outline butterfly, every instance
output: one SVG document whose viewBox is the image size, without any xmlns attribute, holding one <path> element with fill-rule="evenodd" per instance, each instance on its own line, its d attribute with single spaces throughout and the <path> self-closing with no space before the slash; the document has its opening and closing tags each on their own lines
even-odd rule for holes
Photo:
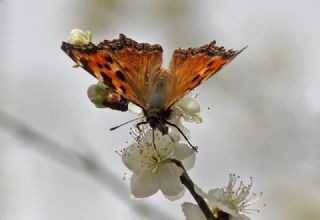
<svg viewBox="0 0 320 220">
<path fill-rule="evenodd" d="M 149 124 L 152 129 L 158 129 L 164 134 L 168 134 L 168 125 L 176 127 L 181 134 L 181 130 L 174 124 L 168 121 L 171 113 L 171 107 L 181 98 L 190 91 L 212 76 L 244 50 L 246 47 L 238 51 L 230 50 L 226 50 L 222 47 L 217 46 L 215 41 L 212 42 L 198 48 L 187 48 L 189 49 L 178 48 L 174 51 L 168 69 L 162 68 L 162 54 L 163 50 L 161 46 L 157 44 L 151 45 L 147 43 L 139 43 L 127 37 L 123 34 L 120 34 L 118 39 L 110 40 L 105 40 L 97 44 L 90 43 L 80 46 L 62 42 L 62 50 L 73 60 L 80 66 L 111 89 L 114 93 L 119 95 L 142 108 L 146 120 L 140 124 Z"/>
</svg>

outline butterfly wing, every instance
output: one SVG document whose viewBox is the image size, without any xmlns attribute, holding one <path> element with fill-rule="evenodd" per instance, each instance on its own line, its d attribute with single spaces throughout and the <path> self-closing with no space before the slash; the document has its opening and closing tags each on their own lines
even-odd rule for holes
<svg viewBox="0 0 320 220">
<path fill-rule="evenodd" d="M 129 110 L 128 109 L 128 100 L 122 96 L 115 92 L 110 92 L 106 97 L 103 103 L 104 106 L 114 110 L 125 111 Z"/>
<path fill-rule="evenodd" d="M 149 103 L 150 97 L 152 94 L 149 89 L 153 87 L 152 82 L 157 81 L 154 79 L 160 75 L 162 60 L 162 53 L 163 51 L 161 46 L 157 44 L 152 45 L 145 43 L 139 43 L 129 38 L 122 34 L 120 34 L 119 39 L 113 40 L 112 41 L 106 40 L 98 44 L 98 46 L 109 48 L 115 55 L 121 64 L 130 73 L 129 77 L 133 80 L 135 84 L 140 96 L 144 98 L 145 105 L 145 109 Z"/>
<path fill-rule="evenodd" d="M 120 34 L 119 38 L 111 41 L 106 40 L 96 45 L 91 43 L 81 46 L 74 45 L 63 42 L 61 47 L 76 63 L 82 67 L 92 75 L 101 81 L 109 87 L 115 92 L 143 108 L 145 108 L 148 94 L 146 91 L 148 90 L 147 85 L 148 85 L 149 75 L 155 72 L 160 72 L 162 61 L 162 48 L 158 45 L 152 45 L 144 43 L 140 44 Z"/>
<path fill-rule="evenodd" d="M 166 99 L 164 104 L 167 109 L 187 93 L 194 88 L 207 79 L 212 76 L 221 69 L 224 65 L 228 63 L 235 58 L 238 54 L 242 52 L 246 47 L 240 50 L 241 51 L 226 50 L 222 47 L 215 46 L 215 41 L 210 43 L 199 48 L 193 48 L 183 49 L 179 48 L 174 51 L 169 67 L 168 73 L 165 75 L 167 83 L 168 81 Z"/>
</svg>

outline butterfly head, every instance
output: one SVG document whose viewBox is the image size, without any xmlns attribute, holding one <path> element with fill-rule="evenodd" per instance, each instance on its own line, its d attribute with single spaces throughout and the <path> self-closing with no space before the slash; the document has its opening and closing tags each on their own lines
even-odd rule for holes
<svg viewBox="0 0 320 220">
<path fill-rule="evenodd" d="M 166 109 L 155 108 L 151 108 L 151 109 L 144 111 L 145 117 L 146 117 L 146 121 L 150 126 L 151 128 L 160 130 L 163 134 L 167 134 L 168 130 L 169 129 L 165 126 L 166 122 L 165 121 L 170 117 L 171 111 L 170 109 Z"/>
</svg>

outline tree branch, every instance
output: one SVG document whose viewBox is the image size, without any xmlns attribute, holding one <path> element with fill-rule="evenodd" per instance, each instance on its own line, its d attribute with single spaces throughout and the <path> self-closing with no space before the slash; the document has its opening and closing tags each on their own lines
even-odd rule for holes
<svg viewBox="0 0 320 220">
<path fill-rule="evenodd" d="M 169 159 L 178 166 L 183 169 L 183 173 L 180 177 L 181 182 L 189 191 L 197 203 L 200 209 L 201 209 L 207 220 L 219 220 L 213 216 L 213 214 L 208 206 L 206 202 L 194 189 L 194 184 L 192 180 L 189 176 L 182 163 L 179 161 L 175 159 Z"/>
</svg>

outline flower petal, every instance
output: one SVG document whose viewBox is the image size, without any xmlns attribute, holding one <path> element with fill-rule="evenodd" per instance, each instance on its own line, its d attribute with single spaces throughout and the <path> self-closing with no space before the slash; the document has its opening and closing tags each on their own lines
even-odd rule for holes
<svg viewBox="0 0 320 220">
<path fill-rule="evenodd" d="M 196 193 L 202 197 L 207 199 L 207 195 L 200 187 L 195 184 L 194 185 L 194 189 Z"/>
<path fill-rule="evenodd" d="M 214 188 L 216 189 L 209 190 L 208 194 L 208 203 L 211 208 L 214 207 L 219 209 L 225 212 L 234 217 L 238 216 L 236 210 L 234 210 L 228 207 L 228 205 L 229 201 L 225 201 L 226 198 L 222 189 L 218 188 Z"/>
<path fill-rule="evenodd" d="M 244 215 L 239 215 L 241 216 L 235 217 L 232 216 L 230 220 L 251 220 L 248 216 Z"/>
<path fill-rule="evenodd" d="M 222 197 L 223 199 L 223 193 L 222 189 L 218 188 L 213 189 L 209 190 L 208 195 L 207 193 L 208 200 L 215 201 L 220 201 L 221 199 Z"/>
<path fill-rule="evenodd" d="M 180 180 L 180 177 L 183 172 L 183 170 L 173 163 L 172 162 L 162 163 L 159 169 L 160 187 L 160 189 L 167 198 L 171 200 L 175 200 L 179 198 L 182 196 L 185 189 Z"/>
<path fill-rule="evenodd" d="M 122 155 L 122 160 L 126 167 L 130 170 L 135 173 L 141 173 L 144 168 L 145 160 L 139 149 L 138 144 L 135 143 L 124 149 L 123 148 Z"/>
<path fill-rule="evenodd" d="M 131 102 L 129 102 L 128 105 L 128 110 L 133 113 L 139 115 L 143 113 L 143 112 L 142 108 L 141 108 L 133 103 Z"/>
<path fill-rule="evenodd" d="M 202 119 L 198 113 L 200 112 L 200 106 L 197 101 L 196 99 L 191 96 L 191 92 L 182 98 L 174 105 L 171 107 L 172 112 L 169 120 L 174 124 L 178 124 L 183 117 L 184 121 L 190 122 L 201 123 Z"/>
<path fill-rule="evenodd" d="M 198 123 L 196 124 L 202 123 L 202 117 L 198 114 L 194 114 L 190 116 L 188 116 L 188 117 L 184 115 L 183 117 L 185 121 L 189 122 L 193 122 Z"/>
<path fill-rule="evenodd" d="M 200 112 L 200 106 L 196 99 L 195 99 L 191 97 L 184 97 L 178 101 L 177 104 L 180 108 L 182 108 L 184 112 L 188 114 L 192 114 Z"/>
<path fill-rule="evenodd" d="M 180 144 L 176 144 L 174 148 L 174 156 L 180 161 L 181 161 L 183 165 L 186 170 L 189 170 L 194 167 L 195 161 L 196 156 L 194 150 L 191 148 L 186 144 L 178 143 Z"/>
<path fill-rule="evenodd" d="M 179 123 L 177 125 L 181 130 L 185 136 L 189 139 L 191 138 L 191 132 L 186 127 L 182 125 L 182 124 L 180 120 Z"/>
<path fill-rule="evenodd" d="M 171 195 L 173 196 L 165 195 L 165 196 L 168 200 L 173 201 L 177 200 L 181 198 L 182 198 L 185 193 L 186 189 L 184 187 L 182 191 L 177 194 Z"/>
<path fill-rule="evenodd" d="M 186 202 L 182 204 L 182 209 L 187 220 L 205 220 L 206 218 L 204 214 L 203 214 L 201 210 L 197 205 L 187 202 Z"/>
<path fill-rule="evenodd" d="M 159 178 L 157 174 L 147 171 L 146 171 L 138 175 L 134 173 L 131 178 L 130 187 L 131 185 L 131 192 L 134 197 L 138 198 L 142 198 L 150 196 L 157 192 L 159 189 Z"/>
<path fill-rule="evenodd" d="M 161 145 L 166 145 L 164 146 L 171 145 L 173 143 L 169 135 L 165 134 L 163 134 L 157 129 L 154 130 L 155 136 L 155 140 L 158 145 L 160 144 Z M 151 129 L 147 131 L 149 132 L 148 133 L 150 132 L 151 137 L 152 135 L 152 129 Z"/>
</svg>

